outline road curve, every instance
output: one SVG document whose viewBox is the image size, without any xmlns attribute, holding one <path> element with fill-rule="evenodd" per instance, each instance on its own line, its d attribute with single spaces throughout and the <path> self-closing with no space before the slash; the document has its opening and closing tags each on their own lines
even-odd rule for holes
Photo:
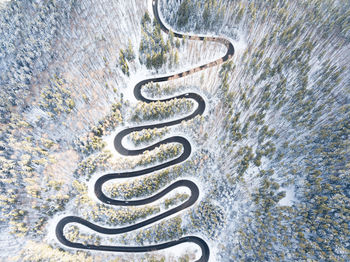
<svg viewBox="0 0 350 262">
<path fill-rule="evenodd" d="M 143 96 L 140 89 L 146 84 L 152 82 L 163 82 L 179 78 L 220 64 L 226 61 L 232 57 L 234 53 L 234 48 L 231 42 L 227 39 L 216 37 L 205 37 L 207 41 L 219 42 L 223 44 L 227 47 L 227 52 L 223 57 L 211 62 L 181 73 L 160 77 L 146 79 L 136 84 L 134 88 L 134 96 L 139 100 L 148 103 L 156 101 L 160 101 L 165 102 L 176 98 L 179 99 L 183 98 L 195 100 L 198 104 L 197 109 L 189 115 L 179 119 L 158 124 L 146 125 L 124 129 L 115 136 L 114 143 L 115 148 L 120 154 L 124 155 L 133 156 L 141 154 L 147 150 L 152 150 L 161 145 L 175 142 L 183 145 L 183 153 L 178 157 L 168 162 L 144 169 L 135 171 L 116 173 L 111 173 L 104 175 L 97 180 L 94 187 L 94 191 L 98 199 L 106 204 L 121 206 L 138 206 L 151 203 L 159 199 L 171 191 L 179 187 L 186 187 L 190 189 L 191 193 L 190 198 L 178 206 L 175 207 L 153 217 L 132 225 L 118 228 L 110 228 L 102 227 L 75 216 L 69 216 L 65 217 L 59 221 L 56 227 L 56 236 L 59 242 L 68 247 L 80 249 L 119 252 L 147 252 L 164 249 L 184 243 L 189 242 L 197 244 L 201 249 L 201 256 L 196 262 L 207 262 L 209 259 L 210 251 L 206 242 L 201 238 L 194 236 L 189 236 L 183 237 L 177 240 L 155 245 L 143 246 L 114 246 L 96 245 L 77 243 L 69 241 L 63 234 L 64 227 L 68 224 L 73 223 L 77 223 L 85 226 L 99 233 L 113 235 L 129 232 L 151 224 L 174 214 L 193 205 L 199 197 L 199 190 L 196 184 L 189 180 L 180 180 L 175 182 L 156 194 L 145 199 L 125 201 L 110 198 L 103 193 L 102 188 L 103 184 L 112 179 L 136 177 L 151 173 L 185 161 L 191 155 L 191 145 L 186 138 L 179 136 L 170 137 L 145 148 L 134 150 L 127 149 L 122 144 L 122 139 L 126 136 L 133 132 L 149 128 L 160 128 L 175 125 L 187 120 L 191 119 L 198 115 L 202 115 L 205 109 L 205 103 L 202 97 L 195 93 L 188 93 L 162 100 L 151 100 Z M 161 28 L 164 32 L 169 33 L 169 29 L 165 26 L 160 17 L 158 11 L 158 0 L 153 0 L 152 6 L 155 19 L 159 22 Z M 192 40 L 204 40 L 204 37 L 187 35 L 174 32 L 175 37 L 181 38 L 185 37 Z"/>
</svg>

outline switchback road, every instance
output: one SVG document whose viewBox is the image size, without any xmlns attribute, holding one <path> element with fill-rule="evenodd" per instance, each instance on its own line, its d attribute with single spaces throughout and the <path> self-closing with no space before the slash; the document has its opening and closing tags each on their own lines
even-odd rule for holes
<svg viewBox="0 0 350 262">
<path fill-rule="evenodd" d="M 56 237 L 63 245 L 74 248 L 103 251 L 122 252 L 147 252 L 164 249 L 184 243 L 189 242 L 197 244 L 201 249 L 201 256 L 197 262 L 205 262 L 209 260 L 210 251 L 206 242 L 201 238 L 194 236 L 186 236 L 176 240 L 155 245 L 143 246 L 115 246 L 97 245 L 77 243 L 69 241 L 64 235 L 63 230 L 66 225 L 72 223 L 77 223 L 85 226 L 99 233 L 113 235 L 129 232 L 151 224 L 161 220 L 193 205 L 199 197 L 199 189 L 195 183 L 189 180 L 180 180 L 173 183 L 153 196 L 144 199 L 127 201 L 114 199 L 110 198 L 103 193 L 102 188 L 103 184 L 108 181 L 113 179 L 138 177 L 147 174 L 178 164 L 186 160 L 191 155 L 191 144 L 186 138 L 179 136 L 174 136 L 163 140 L 146 148 L 135 150 L 126 149 L 122 144 L 122 139 L 126 136 L 133 132 L 145 129 L 160 128 L 179 124 L 183 121 L 189 120 L 198 115 L 202 115 L 205 109 L 205 103 L 203 98 L 199 95 L 195 93 L 188 93 L 170 98 L 161 100 L 150 100 L 143 96 L 140 89 L 146 84 L 151 82 L 155 83 L 168 81 L 186 76 L 208 68 L 219 65 L 232 57 L 234 53 L 234 48 L 232 44 L 229 40 L 218 37 L 205 37 L 207 41 L 218 42 L 224 44 L 227 48 L 226 54 L 222 57 L 214 61 L 181 73 L 160 77 L 146 79 L 136 84 L 134 88 L 134 96 L 140 101 L 148 103 L 156 101 L 166 102 L 175 98 L 179 99 L 183 98 L 195 100 L 198 104 L 197 109 L 191 114 L 185 117 L 172 121 L 156 124 L 139 126 L 125 129 L 118 133 L 114 140 L 115 149 L 122 155 L 133 156 L 141 154 L 147 150 L 152 150 L 163 144 L 174 143 L 182 144 L 183 148 L 182 154 L 178 157 L 168 162 L 144 169 L 129 172 L 111 173 L 102 176 L 96 181 L 94 189 L 97 198 L 106 204 L 118 206 L 138 206 L 151 203 L 159 199 L 171 191 L 179 187 L 186 187 L 190 189 L 191 195 L 188 200 L 178 206 L 138 223 L 129 226 L 117 228 L 108 228 L 97 225 L 75 216 L 69 216 L 65 217 L 59 221 L 56 227 Z M 163 23 L 159 15 L 158 0 L 154 0 L 152 4 L 154 16 L 159 23 L 164 32 L 169 33 L 169 29 Z M 174 32 L 174 36 L 180 38 L 186 38 L 192 40 L 204 40 L 204 37 L 192 36 Z"/>
</svg>

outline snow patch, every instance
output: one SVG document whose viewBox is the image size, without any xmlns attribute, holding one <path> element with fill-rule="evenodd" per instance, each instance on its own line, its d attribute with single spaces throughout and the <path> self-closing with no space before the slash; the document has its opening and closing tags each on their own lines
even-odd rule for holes
<svg viewBox="0 0 350 262">
<path fill-rule="evenodd" d="M 279 205 L 284 206 L 292 206 L 296 199 L 295 198 L 295 188 L 293 187 L 289 187 L 287 188 L 281 188 L 283 189 L 281 190 L 286 192 L 286 196 L 282 199 L 279 201 Z"/>
</svg>

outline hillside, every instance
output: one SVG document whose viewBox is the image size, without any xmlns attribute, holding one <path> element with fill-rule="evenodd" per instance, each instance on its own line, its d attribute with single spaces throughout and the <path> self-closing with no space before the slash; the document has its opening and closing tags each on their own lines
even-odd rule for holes
<svg viewBox="0 0 350 262">
<path fill-rule="evenodd" d="M 46 0 L 42 1 L 5 1 L 0 3 L 0 167 L 1 172 L 0 257 L 2 261 L 227 261 L 349 261 L 350 151 L 350 73 L 350 5 L 347 1 L 317 0 L 290 1 L 228 0 L 130 0 L 102 1 Z M 64 244 L 57 234 L 60 222 L 71 215 L 105 228 L 126 228 L 147 223 L 128 232 L 108 235 L 84 226 L 82 220 L 67 223 L 61 231 L 68 243 Z M 101 247 L 147 247 L 171 242 L 177 245 L 164 249 L 159 247 L 139 253 L 130 252 L 104 252 Z M 162 195 L 154 201 L 137 205 L 132 203 L 158 194 Z M 154 168 L 153 172 L 147 172 L 130 177 L 126 174 Z M 165 194 L 160 193 L 174 183 L 178 185 Z M 99 181 L 107 174 L 115 174 L 99 185 Z M 68 248 L 69 243 L 80 243 L 80 248 Z M 158 4 L 159 18 L 154 11 L 154 4 Z M 235 52 L 229 56 L 231 43 Z"/>
</svg>

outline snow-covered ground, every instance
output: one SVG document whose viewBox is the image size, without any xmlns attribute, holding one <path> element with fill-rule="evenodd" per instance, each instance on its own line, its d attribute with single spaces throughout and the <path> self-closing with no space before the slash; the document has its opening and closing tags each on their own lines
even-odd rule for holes
<svg viewBox="0 0 350 262">
<path fill-rule="evenodd" d="M 203 20 L 204 1 L 196 0 L 187 25 L 179 26 L 177 9 L 183 1 L 173 0 L 161 0 L 161 20 L 173 31 L 181 30 L 186 35 L 221 36 L 233 42 L 235 50 L 232 66 L 225 74 L 219 65 L 160 85 L 170 88 L 153 95 L 157 98 L 167 98 L 189 92 L 199 93 L 205 100 L 206 108 L 202 117 L 171 127 L 160 137 L 136 146 L 127 136 L 122 142 L 127 149 L 138 149 L 175 135 L 185 137 L 193 145 L 189 159 L 170 170 L 171 181 L 161 181 L 163 188 L 153 189 L 155 194 L 179 179 L 187 179 L 196 183 L 200 190 L 199 200 L 191 207 L 139 231 L 131 232 L 129 236 L 101 236 L 102 240 L 112 245 L 140 244 L 135 236 L 146 229 L 153 229 L 161 223 L 171 225 L 180 215 L 182 229 L 205 240 L 210 246 L 210 261 L 275 261 L 285 253 L 285 261 L 298 261 L 304 256 L 313 261 L 328 261 L 318 249 L 313 250 L 319 257 L 303 251 L 304 247 L 325 247 L 324 250 L 341 250 L 330 255 L 342 261 L 344 247 L 343 226 L 340 215 L 348 199 L 345 191 L 346 161 L 348 154 L 342 140 L 347 139 L 348 110 L 349 98 L 347 93 L 349 54 L 348 35 L 345 24 L 347 11 L 329 1 L 317 7 L 305 1 L 302 8 L 292 1 L 274 6 L 258 1 L 210 1 L 210 24 L 196 23 Z M 15 176 L 17 180 L 8 185 L 20 188 L 15 208 L 24 209 L 28 214 L 10 221 L 21 229 L 21 221 L 28 229 L 28 236 L 21 238 L 10 235 L 9 228 L 3 226 L 10 215 L 9 211 L 0 227 L 0 262 L 19 253 L 28 239 L 58 247 L 72 254 L 77 251 L 60 245 L 55 236 L 56 223 L 63 217 L 92 211 L 93 203 L 101 204 L 94 194 L 94 184 L 101 175 L 144 168 L 136 165 L 138 158 L 121 156 L 114 150 L 114 138 L 117 133 L 128 127 L 166 122 L 183 117 L 183 113 L 158 121 L 131 121 L 137 102 L 133 94 L 134 87 L 139 81 L 155 77 L 173 75 L 216 60 L 225 54 L 227 47 L 217 42 L 189 40 L 181 41 L 180 45 L 172 43 L 172 53 L 167 53 L 167 62 L 159 69 L 148 69 L 140 61 L 139 46 L 143 40 L 140 22 L 146 10 L 153 17 L 152 0 L 85 0 L 78 1 L 67 16 L 68 23 L 47 34 L 56 37 L 48 55 L 36 57 L 37 68 L 47 68 L 30 72 L 20 63 L 10 70 L 13 74 L 11 84 L 30 75 L 32 83 L 31 97 L 16 107 L 10 124 L 2 129 L 5 139 L 1 138 L 0 147 L 10 147 L 4 154 L 9 159 L 1 167 L 16 167 L 3 173 Z M 98 150 L 90 154 L 78 152 L 72 142 L 90 133 L 111 110 L 111 104 L 120 104 L 122 122 L 117 128 L 101 139 L 108 145 L 103 149 L 112 154 L 106 165 L 97 166 L 97 172 L 77 175 L 76 167 L 86 170 L 96 166 L 80 167 L 79 162 L 102 153 Z M 65 82 L 62 86 L 70 92 L 75 105 L 71 112 L 51 117 L 41 105 L 41 91 L 57 76 Z M 176 260 L 187 253 L 200 257 L 200 250 L 194 244 L 184 244 L 154 253 L 164 255 L 167 261 Z M 1 56 L 0 65 L 15 64 L 16 59 L 30 61 L 31 52 L 25 53 L 28 45 L 16 49 L 7 45 L 5 37 L 3 48 L 11 53 L 14 62 L 8 63 L 6 56 Z M 130 77 L 121 72 L 119 50 L 128 48 L 129 39 L 136 57 L 129 63 Z M 83 187 L 81 195 L 76 189 L 73 198 L 51 218 L 46 208 L 59 210 L 64 204 L 56 204 L 51 198 L 72 193 L 73 188 Z M 190 193 L 187 188 L 177 188 L 152 204 L 164 212 L 164 201 L 178 193 Z M 20 23 L 22 17 L 4 18 L 2 32 L 10 31 Z M 126 261 L 139 261 L 145 259 L 145 255 L 117 253 L 113 259 L 121 258 Z M 39 235 L 30 231 L 41 216 L 50 219 Z M 87 252 L 95 261 L 108 261 L 99 251 Z M 265 148 L 268 141 L 272 143 L 271 155 L 258 156 Z M 54 142 L 51 149 L 45 148 L 40 138 L 49 138 Z M 318 219 L 327 222 L 329 226 L 319 229 L 312 224 Z M 117 184 L 134 181 L 125 178 L 107 182 Z M 13 203 L 3 191 L 0 201 Z M 93 231 L 80 226 L 81 232 L 96 235 Z M 56 188 L 48 189 L 51 182 L 62 182 Z M 215 216 L 220 210 L 223 214 L 220 224 Z M 261 207 L 268 202 L 268 217 Z M 145 178 L 158 178 L 157 174 L 146 174 Z M 30 1 L 34 11 L 39 1 Z M 82 196 L 87 203 L 75 204 Z M 4 7 L 7 0 L 0 0 L 0 9 Z M 218 209 L 213 211 L 207 206 L 208 202 Z M 161 31 L 163 40 L 167 41 L 168 35 Z M 304 17 L 307 12 L 321 15 Z M 306 220 L 315 214 L 319 216 L 312 221 Z M 336 247 L 329 245 L 332 241 L 340 244 Z M 173 58 L 178 51 L 178 64 Z M 296 224 L 301 232 L 293 232 Z M 312 207 L 319 204 L 323 211 Z M 205 228 L 209 225 L 216 235 Z M 108 219 L 100 224 L 112 224 Z M 108 209 L 122 210 L 121 206 Z M 330 227 L 339 234 L 329 232 Z M 319 187 L 314 185 L 315 176 Z M 311 171 L 315 165 L 318 172 Z M 315 197 L 312 190 L 318 190 Z M 33 189 L 38 189 L 38 197 Z M 197 215 L 200 226 L 195 221 Z"/>
</svg>

